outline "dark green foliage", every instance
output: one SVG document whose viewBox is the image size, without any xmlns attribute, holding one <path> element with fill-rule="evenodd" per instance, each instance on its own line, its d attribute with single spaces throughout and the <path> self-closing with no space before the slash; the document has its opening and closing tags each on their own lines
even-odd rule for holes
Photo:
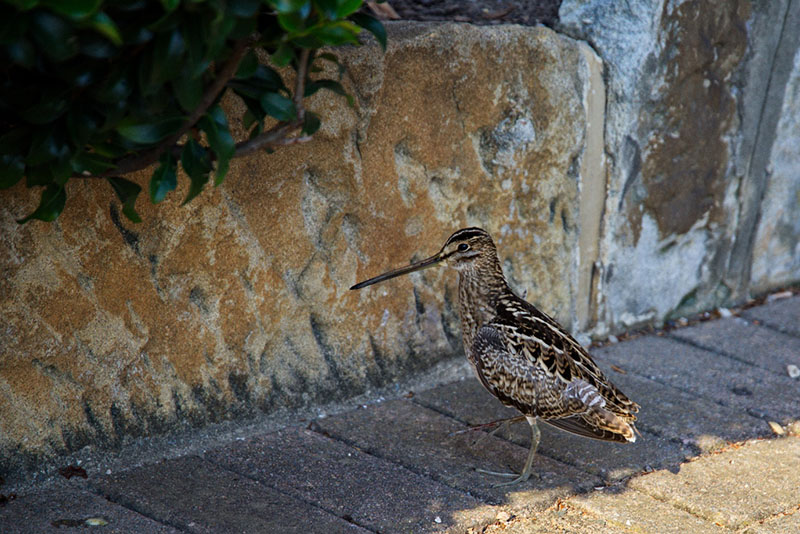
<svg viewBox="0 0 800 534">
<path fill-rule="evenodd" d="M 180 165 L 191 181 L 185 203 L 197 196 L 213 176 L 215 186 L 224 180 L 232 158 L 255 149 L 275 149 L 291 135 L 308 136 L 320 129 L 320 118 L 304 110 L 302 99 L 323 88 L 346 97 L 352 106 L 352 99 L 336 80 L 312 78 L 326 60 L 334 62 L 344 72 L 333 53 L 315 54 L 318 48 L 357 43 L 362 27 L 372 33 L 385 49 L 386 35 L 380 22 L 359 11 L 364 0 L 45 0 L 0 0 L 0 188 L 9 188 L 23 179 L 28 187 L 42 188 L 40 207 L 19 222 L 35 219 L 53 221 L 62 211 L 66 201 L 65 183 L 74 178 L 106 178 L 122 205 L 122 213 L 132 221 L 140 221 L 134 205 L 142 187 L 119 176 L 157 164 L 149 184 L 149 199 L 156 204 L 177 187 L 177 170 Z M 247 112 L 240 119 L 251 140 L 236 145 L 230 133 L 230 120 L 218 104 L 227 88 L 243 99 Z M 300 74 L 301 81 L 288 86 L 276 69 L 288 66 Z M 258 63 L 257 49 L 265 51 L 275 68 Z"/>
</svg>

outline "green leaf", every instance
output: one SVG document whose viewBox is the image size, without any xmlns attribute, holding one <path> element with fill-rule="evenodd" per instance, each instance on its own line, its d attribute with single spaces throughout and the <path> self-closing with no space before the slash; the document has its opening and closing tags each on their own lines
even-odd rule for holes
<svg viewBox="0 0 800 534">
<path fill-rule="evenodd" d="M 39 4 L 40 0 L 9 0 L 9 2 L 20 10 L 25 11 L 31 9 Z"/>
<path fill-rule="evenodd" d="M 307 97 L 312 95 L 321 89 L 326 89 L 340 95 L 344 96 L 347 100 L 349 106 L 354 108 L 354 101 L 352 96 L 345 91 L 341 84 L 333 80 L 323 79 L 311 82 L 307 84 L 304 92 L 304 96 Z"/>
<path fill-rule="evenodd" d="M 163 83 L 173 79 L 182 71 L 181 67 L 185 49 L 185 42 L 179 29 L 175 29 L 169 32 L 158 34 L 154 45 L 149 51 L 139 65 L 139 78 L 140 88 L 143 94 L 148 95 L 154 94 L 160 90 Z"/>
<path fill-rule="evenodd" d="M 190 178 L 191 182 L 187 196 L 183 203 L 184 205 L 189 202 L 199 194 L 208 181 L 212 166 L 206 149 L 193 139 L 189 139 L 182 150 L 181 157 L 181 163 L 184 170 Z"/>
<path fill-rule="evenodd" d="M 245 130 L 249 131 L 252 126 L 260 120 L 253 114 L 249 108 L 248 108 L 243 115 L 241 120 Z"/>
<path fill-rule="evenodd" d="M 373 34 L 384 51 L 386 51 L 387 45 L 387 34 L 384 26 L 380 21 L 369 15 L 361 13 L 356 13 L 349 18 L 356 24 Z"/>
<path fill-rule="evenodd" d="M 337 0 L 314 0 L 313 4 L 316 6 L 317 10 L 323 14 L 327 19 L 331 20 L 335 20 L 337 17 Z"/>
<path fill-rule="evenodd" d="M 96 153 L 82 151 L 74 155 L 70 163 L 73 172 L 80 174 L 87 173 L 91 175 L 98 175 L 116 166 L 107 158 Z"/>
<path fill-rule="evenodd" d="M 57 13 L 75 20 L 83 19 L 94 13 L 99 7 L 103 0 L 42 0 L 42 4 Z"/>
<path fill-rule="evenodd" d="M 66 111 L 70 103 L 65 97 L 65 95 L 57 95 L 45 93 L 40 101 L 35 105 L 23 111 L 20 111 L 20 116 L 28 122 L 37 125 L 41 125 L 49 123 L 53 121 Z"/>
<path fill-rule="evenodd" d="M 241 79 L 245 79 L 249 78 L 255 74 L 259 66 L 258 59 L 254 50 L 250 48 L 242 59 L 238 67 L 235 77 Z"/>
<path fill-rule="evenodd" d="M 116 70 L 109 73 L 106 81 L 92 93 L 98 101 L 104 103 L 113 103 L 124 102 L 132 92 L 134 83 L 129 77 L 132 73 L 121 65 Z"/>
<path fill-rule="evenodd" d="M 190 113 L 196 109 L 202 100 L 203 88 L 202 77 L 194 77 L 185 72 L 184 74 L 175 78 L 171 83 L 176 97 L 183 110 Z"/>
<path fill-rule="evenodd" d="M 150 181 L 149 190 L 151 202 L 155 204 L 160 203 L 170 191 L 174 190 L 177 186 L 177 176 L 176 171 L 177 163 L 169 152 L 165 152 L 160 159 L 160 165 L 154 173 Z"/>
<path fill-rule="evenodd" d="M 272 116 L 281 121 L 292 121 L 296 116 L 296 109 L 294 104 L 291 99 L 285 97 L 279 93 L 271 92 L 263 95 L 260 100 L 261 106 L 268 115 Z"/>
<path fill-rule="evenodd" d="M 0 189 L 10 188 L 21 180 L 24 174 L 25 168 L 25 164 L 22 156 L 7 154 L 0 155 Z"/>
<path fill-rule="evenodd" d="M 346 44 L 360 45 L 357 37 L 361 30 L 360 27 L 348 21 L 336 21 L 338 22 L 329 23 L 314 29 L 311 35 L 319 40 L 326 45 L 335 46 Z"/>
<path fill-rule="evenodd" d="M 28 68 L 32 68 L 35 63 L 36 57 L 36 51 L 31 42 L 25 38 L 21 38 L 7 46 L 7 52 L 11 60 L 18 65 Z"/>
<path fill-rule="evenodd" d="M 55 61 L 60 62 L 70 58 L 78 53 L 78 41 L 73 32 L 73 28 L 62 19 L 46 11 L 37 11 L 32 15 L 33 37 L 43 52 Z"/>
<path fill-rule="evenodd" d="M 175 133 L 183 125 L 183 118 L 171 118 L 152 123 L 142 122 L 138 119 L 128 118 L 120 122 L 117 126 L 116 131 L 124 138 L 135 143 L 142 144 L 153 144 Z"/>
<path fill-rule="evenodd" d="M 267 3 L 271 5 L 274 9 L 280 13 L 287 13 L 300 11 L 311 6 L 309 0 L 267 0 Z"/>
<path fill-rule="evenodd" d="M 283 42 L 278 48 L 271 56 L 272 61 L 279 67 L 285 67 L 293 60 L 295 56 L 294 49 L 289 45 Z"/>
<path fill-rule="evenodd" d="M 42 193 L 39 205 L 35 211 L 24 218 L 16 221 L 20 224 L 25 223 L 32 219 L 36 219 L 48 222 L 55 220 L 63 210 L 66 202 L 66 194 L 63 185 L 50 184 L 46 187 Z"/>
<path fill-rule="evenodd" d="M 342 19 L 356 12 L 363 4 L 363 0 L 338 0 L 337 3 L 338 5 L 336 11 L 336 18 Z"/>
<path fill-rule="evenodd" d="M 167 12 L 171 12 L 177 8 L 180 3 L 180 0 L 161 0 L 161 2 L 164 8 Z"/>
<path fill-rule="evenodd" d="M 321 125 L 321 122 L 318 116 L 315 114 L 307 111 L 305 114 L 304 119 L 302 130 L 302 133 L 306 135 L 312 135 L 317 132 Z"/>
<path fill-rule="evenodd" d="M 298 13 L 284 13 L 278 14 L 278 21 L 281 27 L 289 33 L 296 33 L 302 31 L 305 26 L 305 19 Z"/>
<path fill-rule="evenodd" d="M 103 12 L 96 13 L 88 19 L 89 25 L 97 31 L 106 37 L 115 45 L 120 46 L 124 43 L 117 26 L 111 18 Z"/>
<path fill-rule="evenodd" d="M 59 131 L 48 128 L 40 128 L 35 130 L 28 154 L 26 158 L 27 165 L 38 165 L 49 162 L 54 159 L 66 159 L 69 154 L 70 148 Z"/>
<path fill-rule="evenodd" d="M 224 179 L 228 169 L 230 160 L 234 155 L 236 148 L 234 140 L 229 131 L 226 117 L 220 106 L 214 106 L 207 114 L 198 121 L 198 125 L 206 134 L 208 142 L 216 157 L 217 171 L 215 182 L 215 186 L 221 184 Z"/>
<path fill-rule="evenodd" d="M 124 215 L 130 220 L 135 223 L 141 222 L 141 218 L 135 210 L 135 203 L 138 196 L 141 191 L 141 186 L 129 180 L 119 177 L 106 178 L 114 190 L 123 206 L 122 210 Z"/>
<path fill-rule="evenodd" d="M 261 2 L 258 0 L 228 0 L 228 7 L 232 13 L 238 17 L 252 17 L 258 11 Z"/>
</svg>

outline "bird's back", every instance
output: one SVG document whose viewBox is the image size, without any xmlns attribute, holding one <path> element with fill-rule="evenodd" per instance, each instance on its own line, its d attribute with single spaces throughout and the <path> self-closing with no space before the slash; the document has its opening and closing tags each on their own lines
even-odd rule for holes
<svg viewBox="0 0 800 534">
<path fill-rule="evenodd" d="M 504 403 L 517 408 L 524 414 L 539 417 L 553 425 L 571 432 L 598 439 L 617 441 L 632 441 L 632 423 L 640 406 L 631 400 L 605 376 L 585 349 L 553 319 L 509 290 L 495 300 L 493 319 L 479 328 L 472 344 L 467 350 L 484 386 Z"/>
</svg>

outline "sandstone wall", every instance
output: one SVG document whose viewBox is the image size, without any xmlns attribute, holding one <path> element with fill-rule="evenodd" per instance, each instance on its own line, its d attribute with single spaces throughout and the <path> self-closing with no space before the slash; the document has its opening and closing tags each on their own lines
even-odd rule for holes
<svg viewBox="0 0 800 534">
<path fill-rule="evenodd" d="M 606 66 L 608 88 L 605 129 L 609 174 L 594 300 L 598 333 L 741 301 L 752 290 L 760 291 L 800 280 L 797 222 L 799 200 L 782 195 L 798 190 L 799 172 L 797 114 L 790 113 L 797 99 L 797 64 L 793 61 L 799 45 L 800 2 L 788 0 L 755 2 L 740 0 L 728 2 L 634 0 L 627 2 L 564 0 L 559 14 L 565 34 L 590 42 Z M 780 268 L 773 264 L 772 254 L 782 253 Z"/>
<path fill-rule="evenodd" d="M 21 186 L 1 194 L 0 225 L 0 473 L 32 468 L 39 459 L 92 444 L 115 447 L 125 436 L 146 435 L 246 414 L 345 398 L 385 384 L 462 353 L 456 307 L 456 276 L 444 269 L 430 270 L 357 292 L 347 290 L 355 282 L 435 252 L 453 230 L 479 224 L 494 234 L 511 285 L 576 332 L 601 334 L 630 325 L 729 303 L 749 293 L 800 280 L 797 107 L 800 72 L 796 38 L 771 27 L 798 14 L 798 2 L 682 2 L 563 2 L 562 33 L 543 28 L 392 24 L 387 54 L 369 46 L 342 52 L 350 73 L 344 83 L 357 99 L 354 108 L 328 95 L 317 94 L 311 108 L 323 115 L 323 127 L 311 143 L 234 162 L 226 183 L 180 208 L 180 193 L 156 207 L 140 201 L 141 225 L 120 217 L 107 185 L 88 181 L 68 185 L 69 206 L 55 224 L 16 225 L 14 219 L 32 209 L 37 199 Z M 145 184 L 147 171 L 133 177 Z"/>
</svg>

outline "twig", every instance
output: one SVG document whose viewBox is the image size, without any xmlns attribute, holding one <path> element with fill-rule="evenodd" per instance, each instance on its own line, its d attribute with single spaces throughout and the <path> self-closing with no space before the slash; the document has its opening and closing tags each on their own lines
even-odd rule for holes
<svg viewBox="0 0 800 534">
<path fill-rule="evenodd" d="M 290 133 L 303 125 L 305 114 L 303 102 L 307 73 L 310 60 L 310 50 L 304 48 L 299 56 L 293 99 L 296 112 L 296 119 L 289 122 L 280 122 L 270 129 L 247 141 L 237 143 L 234 157 L 244 156 L 260 149 L 302 143 L 311 139 L 307 136 L 303 137 L 287 138 Z"/>
<path fill-rule="evenodd" d="M 297 120 L 289 122 L 280 122 L 268 131 L 264 132 L 253 138 L 243 142 L 237 143 L 234 157 L 238 157 L 246 155 L 261 149 L 277 145 L 288 136 L 288 134 L 302 126 L 302 122 Z"/>
<path fill-rule="evenodd" d="M 200 119 L 234 76 L 243 57 L 252 42 L 251 37 L 237 41 L 230 56 L 204 94 L 199 105 L 190 115 L 178 131 L 147 152 L 120 160 L 115 168 L 93 176 L 77 176 L 85 178 L 103 178 L 138 171 L 156 162 L 165 151 L 170 150 L 179 157 L 182 145 L 176 144 Z M 303 49 L 299 56 L 293 101 L 296 111 L 296 118 L 291 121 L 279 122 L 269 130 L 249 140 L 237 143 L 234 158 L 249 154 L 260 149 L 304 143 L 311 140 L 311 136 L 287 137 L 294 131 L 303 126 L 305 115 L 303 101 L 308 68 L 311 57 L 311 50 Z"/>
<path fill-rule="evenodd" d="M 301 123 L 304 121 L 305 113 L 303 102 L 308 66 L 310 58 L 310 49 L 303 49 L 300 54 L 295 84 L 295 92 L 293 98 L 293 100 L 297 114 L 297 120 Z"/>
<path fill-rule="evenodd" d="M 114 168 L 99 174 L 97 177 L 102 178 L 122 174 L 127 174 L 144 168 L 157 161 L 163 152 L 176 144 L 179 139 L 189 131 L 206 112 L 211 105 L 225 88 L 227 84 L 235 74 L 241 61 L 252 42 L 252 37 L 236 41 L 230 56 L 222 67 L 212 83 L 204 93 L 198 106 L 189 116 L 179 130 L 174 134 L 167 138 L 154 148 L 138 155 L 121 159 Z"/>
</svg>

